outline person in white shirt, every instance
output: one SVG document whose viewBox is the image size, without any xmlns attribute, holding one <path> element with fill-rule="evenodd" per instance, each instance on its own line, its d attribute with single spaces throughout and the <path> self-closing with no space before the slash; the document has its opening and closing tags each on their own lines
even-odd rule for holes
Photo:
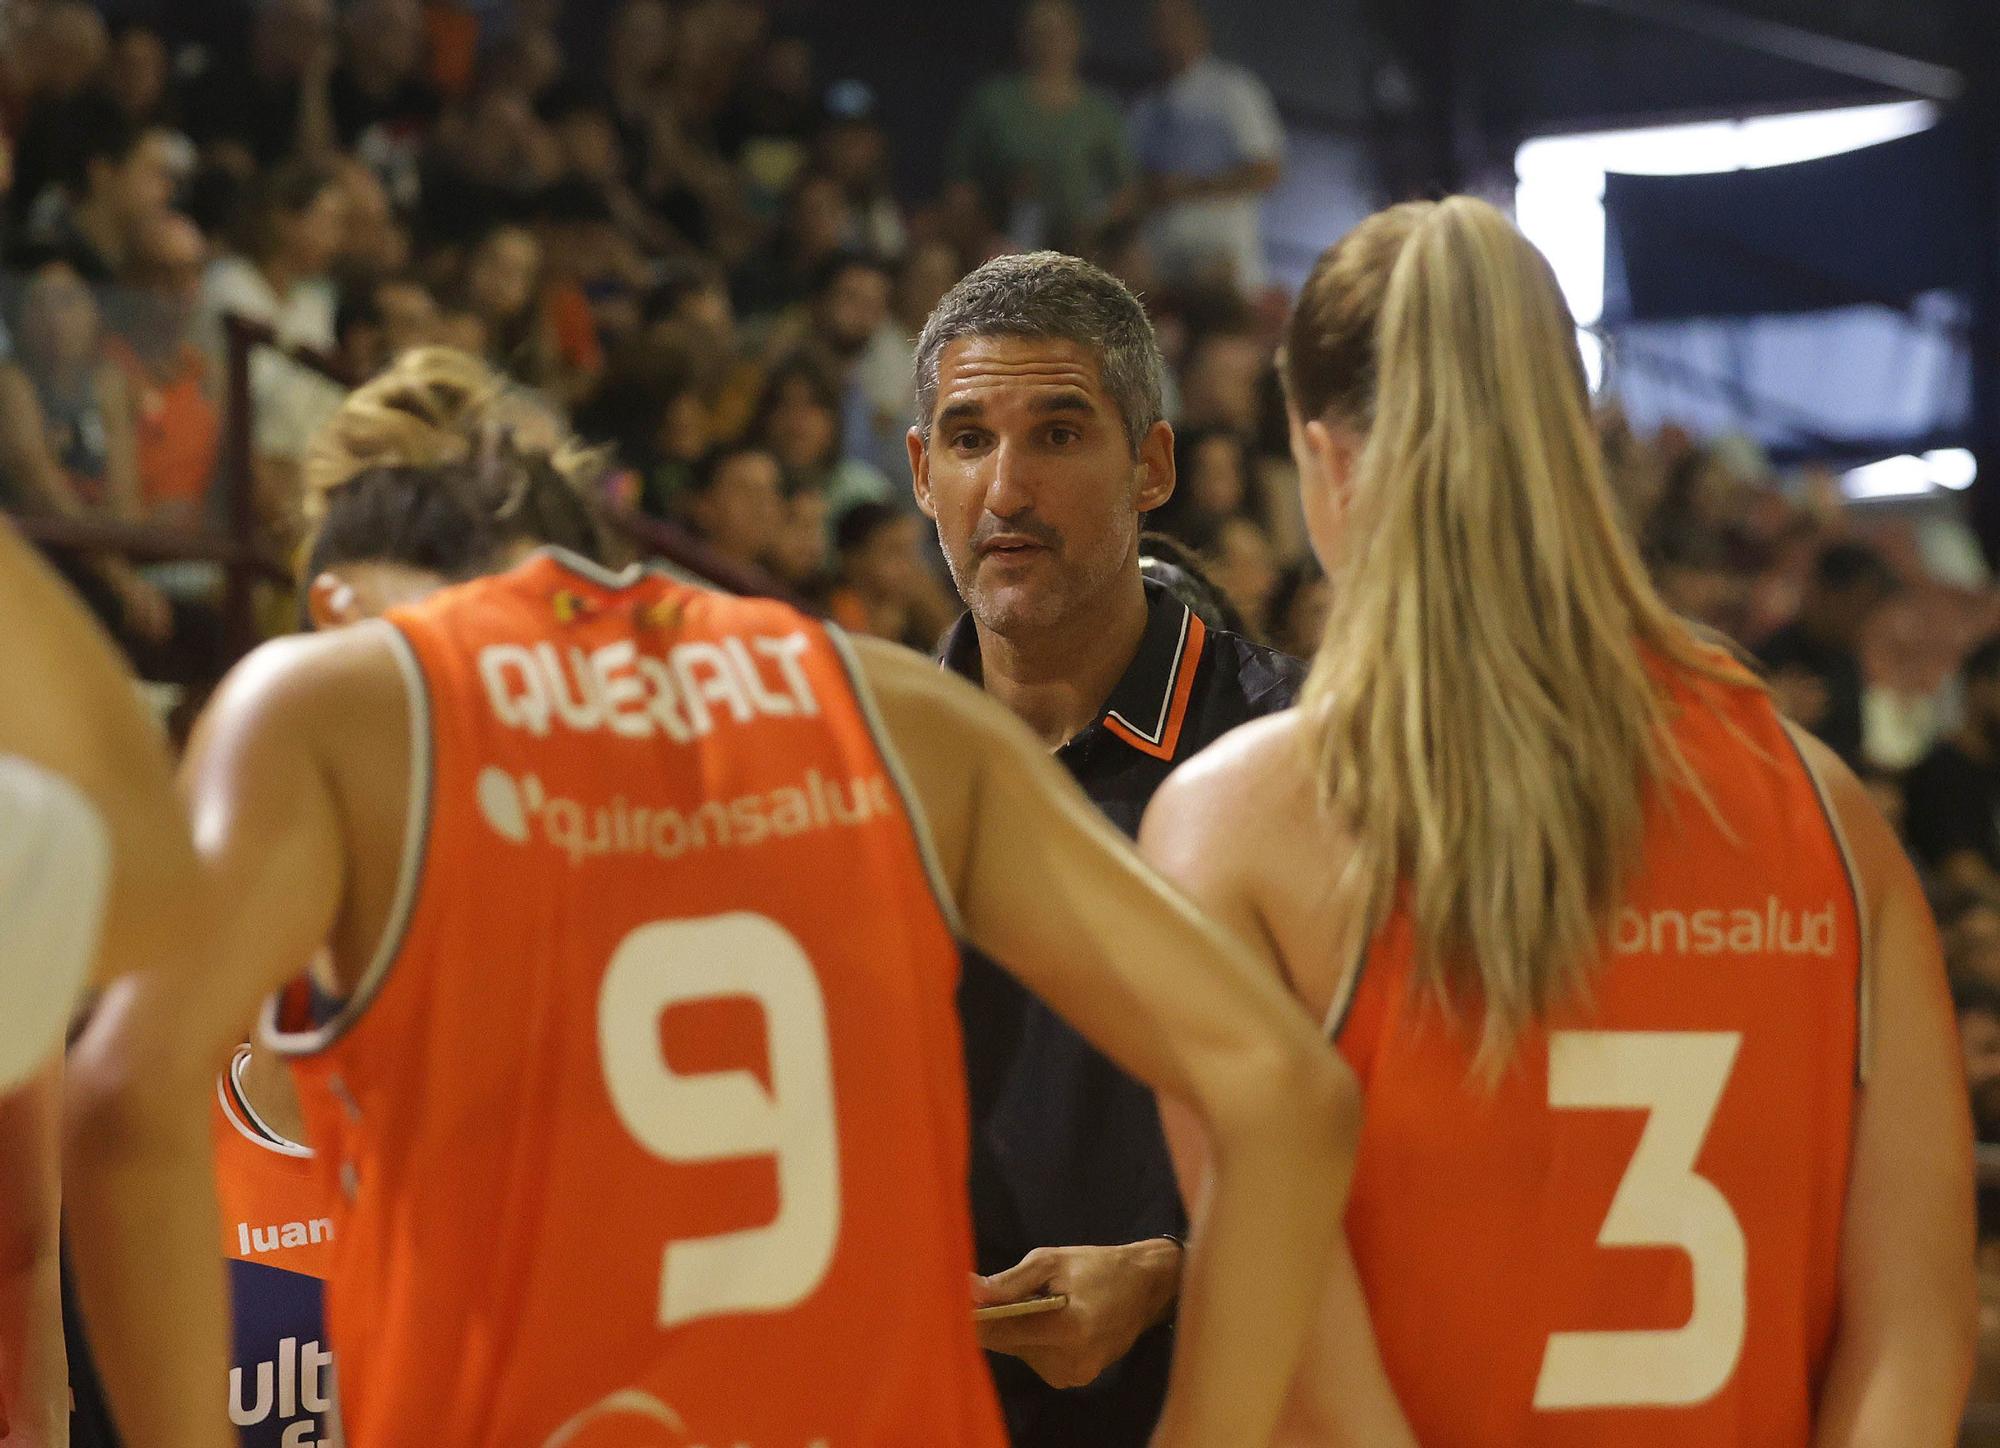
<svg viewBox="0 0 2000 1448">
<path fill-rule="evenodd" d="M 1247 293 L 1260 289 L 1269 280 L 1261 233 L 1260 198 L 1275 186 L 1281 174 L 1283 132 L 1269 89 L 1247 69 L 1214 56 L 1207 24 L 1194 0 L 1156 0 L 1153 35 L 1168 78 L 1138 99 L 1130 118 L 1131 143 L 1142 173 L 1147 212 L 1146 239 L 1162 278 L 1172 283 L 1220 282 Z"/>
</svg>

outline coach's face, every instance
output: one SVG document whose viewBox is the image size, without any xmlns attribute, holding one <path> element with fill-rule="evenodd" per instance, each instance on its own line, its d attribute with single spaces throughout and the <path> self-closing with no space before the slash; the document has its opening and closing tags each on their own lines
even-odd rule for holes
<svg viewBox="0 0 2000 1448">
<path fill-rule="evenodd" d="M 1134 453 L 1117 406 L 1103 388 L 1098 357 L 1091 347 L 1070 341 L 1012 337 L 973 337 L 952 342 L 942 352 L 929 441 L 912 428 L 908 443 L 917 502 L 936 523 L 943 551 L 960 595 L 982 626 L 1005 638 L 1082 622 L 1128 570 L 1137 574 L 1139 514 L 1164 504 L 1175 486 L 1171 429 L 1164 421 L 1153 425 Z"/>
</svg>

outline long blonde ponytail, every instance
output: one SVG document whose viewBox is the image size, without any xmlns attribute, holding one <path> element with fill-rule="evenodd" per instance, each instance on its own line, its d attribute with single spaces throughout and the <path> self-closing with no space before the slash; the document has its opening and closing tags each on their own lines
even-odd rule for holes
<svg viewBox="0 0 2000 1448">
<path fill-rule="evenodd" d="M 1355 843 L 1335 890 L 1357 950 L 1400 902 L 1416 927 L 1419 980 L 1448 1004 L 1475 1002 L 1483 1014 L 1482 1059 L 1503 1062 L 1522 1030 L 1585 988 L 1615 901 L 1636 860 L 1649 788 L 1667 774 L 1687 775 L 1666 727 L 1666 702 L 1645 655 L 1710 674 L 1715 666 L 1656 596 L 1621 526 L 1604 476 L 1572 320 L 1546 261 L 1497 209 L 1473 198 L 1457 197 L 1380 212 L 1324 255 L 1302 295 L 1287 338 L 1285 370 L 1294 405 L 1306 416 L 1338 419 L 1366 435 L 1349 491 L 1331 615 L 1302 700 L 1321 795 Z"/>
</svg>

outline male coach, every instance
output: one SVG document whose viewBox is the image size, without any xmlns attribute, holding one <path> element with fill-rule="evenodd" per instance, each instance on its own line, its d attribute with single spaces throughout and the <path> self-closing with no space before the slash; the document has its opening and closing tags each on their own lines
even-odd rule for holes
<svg viewBox="0 0 2000 1448">
<path fill-rule="evenodd" d="M 1235 726 L 1289 705 L 1304 674 L 1299 662 L 1231 634 L 1209 629 L 1165 588 L 1141 580 L 1139 519 L 1173 493 L 1173 433 L 1161 414 L 1163 360 L 1139 300 L 1107 272 L 1068 256 L 1046 252 L 1001 257 L 973 271 L 940 301 L 919 337 L 916 366 L 918 419 L 907 440 L 918 506 L 935 521 L 944 556 L 968 610 L 945 639 L 943 663 L 980 684 L 1033 728 L 1114 824 L 1135 835 L 1147 801 L 1174 767 Z M 1165 1394 L 1185 1219 L 1152 1097 L 988 961 L 969 957 L 961 997 L 973 1121 L 973 1207 L 983 1303 L 1067 1293 L 1065 1310 L 989 1323 L 982 1335 L 994 1365 L 1014 1441 L 1023 1448 L 1144 1448 Z"/>
</svg>

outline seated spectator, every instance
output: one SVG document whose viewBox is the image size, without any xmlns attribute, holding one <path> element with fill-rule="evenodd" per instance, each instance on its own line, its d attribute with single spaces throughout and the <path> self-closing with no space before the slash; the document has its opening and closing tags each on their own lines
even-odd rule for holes
<svg viewBox="0 0 2000 1448">
<path fill-rule="evenodd" d="M 1176 428 L 1227 429 L 1247 438 L 1256 434 L 1262 411 L 1261 384 L 1270 367 L 1271 348 L 1246 317 L 1230 316 L 1221 326 L 1205 326 L 1191 338 L 1181 373 L 1180 406 L 1175 421 Z"/>
<path fill-rule="evenodd" d="M 325 158 L 336 144 L 328 87 L 338 51 L 330 0 L 269 0 L 255 8 L 247 54 L 218 51 L 188 89 L 185 120 L 190 135 L 206 149 L 226 148 L 249 167 L 271 167 L 289 156 Z"/>
<path fill-rule="evenodd" d="M 698 470 L 716 440 L 693 362 L 683 350 L 649 340 L 629 344 L 614 355 L 598 393 L 576 417 L 579 435 L 612 447 L 618 463 L 633 476 L 629 503 L 650 516 L 663 519 L 682 517 Z"/>
<path fill-rule="evenodd" d="M 782 349 L 808 351 L 821 361 L 838 394 L 844 456 L 870 463 L 883 472 L 908 465 L 904 439 L 911 416 L 879 417 L 868 389 L 869 375 L 864 365 L 871 346 L 888 322 L 891 281 L 888 266 L 876 258 L 857 252 L 841 252 L 826 261 L 816 279 L 809 308 L 793 319 L 789 334 L 796 340 Z"/>
<path fill-rule="evenodd" d="M 328 271 L 343 245 L 345 207 L 335 171 L 306 162 L 287 162 L 262 176 L 234 225 L 236 252 L 212 263 L 204 282 L 203 306 L 219 366 L 223 356 L 224 319 L 233 315 L 269 328 L 281 346 L 304 348 L 330 357 L 336 345 L 335 320 L 336 293 Z M 318 373 L 265 347 L 253 354 L 251 369 L 252 432 L 262 467 L 262 500 L 268 522 L 282 532 L 289 528 L 296 499 L 293 489 L 295 468 L 317 428 L 339 406 L 343 389 Z"/>
<path fill-rule="evenodd" d="M 682 350 L 691 360 L 703 399 L 709 408 L 708 428 L 717 439 L 736 439 L 746 431 L 754 417 L 765 380 L 764 368 L 745 353 L 725 277 L 712 262 L 690 257 L 663 263 L 656 283 L 644 306 L 650 340 Z"/>
<path fill-rule="evenodd" d="M 821 101 L 815 93 L 811 49 L 803 39 L 788 37 L 772 42 L 753 63 L 716 123 L 716 142 L 721 155 L 740 170 L 748 184 L 750 206 L 760 215 L 771 216 L 807 164 L 822 121 Z"/>
<path fill-rule="evenodd" d="M 94 102 L 89 91 L 102 71 L 108 48 L 106 26 L 97 9 L 85 0 L 54 0 L 40 5 L 17 7 L 22 13 L 7 16 L 9 31 L 0 58 L 8 67 L 10 115 L 0 116 L 0 128 L 11 133 L 12 189 L 12 220 L 17 228 L 27 223 L 30 211 L 50 188 L 59 185 L 71 147 L 72 116 L 77 106 Z"/>
<path fill-rule="evenodd" d="M 133 409 L 140 508 L 147 520 L 189 527 L 199 522 L 217 469 L 221 439 L 220 386 L 212 360 L 196 340 L 208 243 L 186 217 L 166 212 L 140 233 L 130 268 L 130 285 L 116 331 L 107 339 L 107 354 L 121 373 Z"/>
<path fill-rule="evenodd" d="M 341 195 L 343 224 L 342 243 L 334 263 L 340 276 L 383 276 L 402 272 L 411 265 L 412 247 L 410 235 L 397 213 L 384 186 L 373 169 L 349 155 L 334 160 L 332 168 Z"/>
<path fill-rule="evenodd" d="M 1082 77 L 1083 30 L 1078 10 L 1067 0 L 1030 0 L 1019 23 L 1022 70 L 988 80 L 975 91 L 954 128 L 945 157 L 951 207 L 961 214 L 976 213 L 986 230 L 1000 230 L 1017 249 L 1082 250 L 1133 205 L 1136 171 L 1117 102 L 1107 93 L 1087 84 Z"/>
<path fill-rule="evenodd" d="M 1309 559 L 1286 566 L 1271 596 L 1264 632 L 1274 647 L 1297 658 L 1309 660 L 1316 655 L 1324 635 L 1326 618 L 1331 605 L 1331 585 L 1315 560 Z"/>
<path fill-rule="evenodd" d="M 344 288 L 336 312 L 337 354 L 343 371 L 358 383 L 377 374 L 407 350 L 439 341 L 439 315 L 435 300 L 420 282 L 408 275 L 390 275 Z"/>
<path fill-rule="evenodd" d="M 688 251 L 688 243 L 674 227 L 647 207 L 630 183 L 612 109 L 603 98 L 579 86 L 558 86 L 540 106 L 559 151 L 561 172 L 557 185 L 587 190 L 595 199 L 595 209 L 627 239 L 648 254 Z"/>
<path fill-rule="evenodd" d="M 956 605 L 929 565 L 924 545 L 924 531 L 919 517 L 881 504 L 862 502 L 840 514 L 834 526 L 840 578 L 827 603 L 834 620 L 848 630 L 891 640 L 927 653 L 935 647 L 957 613 Z"/>
<path fill-rule="evenodd" d="M 829 261 L 840 254 L 851 229 L 850 207 L 842 187 L 833 177 L 818 173 L 805 173 L 794 186 L 777 232 L 743 262 L 736 272 L 732 289 L 738 314 L 767 322 L 810 299 Z"/>
<path fill-rule="evenodd" d="M 889 316 L 873 337 L 858 365 L 858 375 L 873 414 L 883 469 L 892 479 L 907 472 L 907 462 L 900 454 L 904 431 L 915 416 L 915 342 L 927 318 L 948 290 L 965 274 L 966 267 L 956 247 L 940 237 L 913 244 L 897 264 Z"/>
<path fill-rule="evenodd" d="M 2000 991 L 1984 983 L 1962 982 L 1954 987 L 1953 994 L 1965 1071 L 1977 1139 L 1982 1143 L 2000 1144 Z"/>
<path fill-rule="evenodd" d="M 1796 621 L 1771 635 L 1757 651 L 1775 698 L 1787 714 L 1858 768 L 1862 764 L 1864 679 L 1859 654 L 1862 632 L 1873 615 L 1898 587 L 1895 576 L 1879 553 L 1864 544 L 1849 542 L 1829 545 L 1817 558 Z"/>
<path fill-rule="evenodd" d="M 828 88 L 825 101 L 826 115 L 815 146 L 816 167 L 839 183 L 846 193 L 852 225 L 847 244 L 854 249 L 886 257 L 903 255 L 909 241 L 902 210 L 893 192 L 888 139 L 879 119 L 879 102 L 873 89 L 860 81 L 846 79 Z M 933 304 L 963 271 L 962 265 L 932 299 Z"/>
<path fill-rule="evenodd" d="M 106 92 L 130 122 L 145 129 L 170 127 L 174 99 L 169 87 L 173 62 L 160 31 L 153 26 L 127 19 L 114 25 L 104 80 Z M 175 138 L 185 145 L 184 136 Z"/>
<path fill-rule="evenodd" d="M 343 55 L 329 79 L 329 101 L 334 132 L 341 146 L 351 148 L 368 141 L 379 157 L 395 146 L 412 146 L 435 121 L 442 107 L 439 95 L 425 75 L 426 36 L 420 0 L 351 0 L 342 17 Z"/>
<path fill-rule="evenodd" d="M 1983 641 L 1966 660 L 1963 672 L 1963 723 L 1908 772 L 1904 782 L 1906 837 L 1916 858 L 1949 885 L 2000 894 L 2000 635 Z"/>
<path fill-rule="evenodd" d="M 1242 293 L 1259 291 L 1269 279 L 1261 234 L 1260 198 L 1278 184 L 1284 135 L 1269 90 L 1252 72 L 1213 55 L 1208 26 L 1194 0 L 1157 0 L 1153 11 L 1154 42 L 1168 79 L 1141 97 L 1131 116 L 1132 145 L 1143 179 L 1149 253 L 1169 284 L 1220 284 Z"/>
<path fill-rule="evenodd" d="M 826 608 L 839 578 L 833 567 L 826 499 L 816 490 L 808 487 L 793 490 L 787 494 L 785 522 L 778 542 L 768 557 L 769 570 L 796 598 L 814 607 Z"/>
<path fill-rule="evenodd" d="M 0 503 L 46 516 L 133 522 L 140 517 L 139 487 L 130 398 L 121 375 L 103 356 L 100 313 L 89 289 L 67 262 L 45 262 L 28 280 L 14 329 L 18 360 L 0 364 L 0 478 L 7 486 Z M 121 557 L 98 554 L 56 557 L 59 568 L 138 661 L 165 644 L 174 630 L 174 610 L 167 597 Z"/>
<path fill-rule="evenodd" d="M 784 470 L 789 489 L 816 488 L 826 496 L 829 512 L 836 518 L 859 502 L 889 502 L 894 495 L 888 479 L 878 467 L 843 453 L 839 390 L 820 363 L 802 354 L 777 363 L 771 372 L 748 436 L 771 452 Z"/>
<path fill-rule="evenodd" d="M 1261 527 L 1247 516 L 1236 515 L 1206 520 L 1192 529 L 1188 541 L 1201 560 L 1207 576 L 1223 591 L 1236 611 L 1250 625 L 1245 636 L 1262 641 L 1256 627 L 1269 616 L 1269 603 L 1279 583 L 1278 568 L 1270 541 Z"/>
<path fill-rule="evenodd" d="M 487 82 L 463 105 L 445 115 L 424 155 L 421 170 L 422 205 L 419 214 L 425 243 L 436 246 L 470 245 L 506 223 L 521 224 L 530 214 L 535 198 L 560 174 L 561 152 L 551 132 L 538 117 L 526 92 L 515 86 Z"/>
<path fill-rule="evenodd" d="M 1224 518 L 1249 514 L 1252 502 L 1247 442 L 1241 435 L 1225 428 L 1195 427 L 1175 431 L 1176 487 L 1168 501 L 1148 516 L 1147 528 L 1185 540 L 1209 531 Z"/>
<path fill-rule="evenodd" d="M 765 570 L 786 528 L 786 506 L 777 460 L 761 447 L 739 443 L 716 448 L 695 471 L 688 495 L 685 513 L 705 541 L 726 559 L 750 569 Z"/>
<path fill-rule="evenodd" d="M 1965 980 L 1980 981 L 2000 991 L 2000 898 L 1978 890 L 1947 885 L 1938 893 L 1933 906 L 1941 932 L 1948 974 L 1955 981 Z"/>
<path fill-rule="evenodd" d="M 27 234 L 29 257 L 58 256 L 90 285 L 108 284 L 121 276 L 140 230 L 167 211 L 176 185 L 173 145 L 167 132 L 139 126 L 108 100 L 91 96 L 69 107 L 64 163 L 57 178 L 61 187 L 47 195 L 32 217 Z"/>
<path fill-rule="evenodd" d="M 533 232 L 526 227 L 504 223 L 486 233 L 465 263 L 460 300 L 487 330 L 489 360 L 517 380 L 568 406 L 586 397 L 601 375 L 604 360 L 585 302 L 582 315 L 576 314 L 574 289 L 554 289 L 547 284 L 543 247 Z"/>
</svg>

